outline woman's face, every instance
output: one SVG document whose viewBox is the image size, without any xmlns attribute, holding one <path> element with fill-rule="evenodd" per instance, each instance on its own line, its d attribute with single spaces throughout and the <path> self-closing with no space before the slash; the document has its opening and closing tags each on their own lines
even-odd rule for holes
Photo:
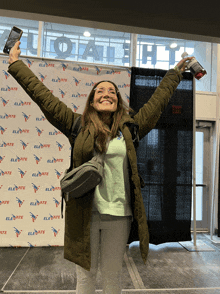
<svg viewBox="0 0 220 294">
<path fill-rule="evenodd" d="M 91 104 L 97 112 L 115 112 L 117 109 L 118 100 L 116 90 L 114 86 L 114 85 L 109 82 L 101 82 L 101 83 L 97 85 L 94 95 L 93 101 Z"/>
</svg>

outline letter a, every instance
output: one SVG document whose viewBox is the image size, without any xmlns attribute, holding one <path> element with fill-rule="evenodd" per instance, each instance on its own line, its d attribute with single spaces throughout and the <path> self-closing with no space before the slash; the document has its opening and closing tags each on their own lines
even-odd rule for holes
<svg viewBox="0 0 220 294">
<path fill-rule="evenodd" d="M 82 57 L 82 59 L 87 59 L 88 56 L 93 57 L 94 57 L 95 60 L 100 60 L 97 49 L 95 45 L 95 41 L 94 40 L 90 40 L 87 45 Z"/>
</svg>

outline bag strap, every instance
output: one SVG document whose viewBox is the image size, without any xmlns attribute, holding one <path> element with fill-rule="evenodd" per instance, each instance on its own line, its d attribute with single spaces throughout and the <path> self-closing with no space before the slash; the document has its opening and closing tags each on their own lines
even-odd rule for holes
<svg viewBox="0 0 220 294">
<path fill-rule="evenodd" d="M 71 153 L 70 166 L 67 172 L 71 171 L 73 167 L 73 151 L 76 138 L 78 135 L 82 127 L 81 122 L 81 114 L 80 116 L 76 118 L 72 126 L 71 135 L 70 133 L 71 149 Z M 61 192 L 62 199 L 61 202 L 61 218 L 63 218 L 63 202 L 65 197 L 64 193 Z"/>
<path fill-rule="evenodd" d="M 129 129 L 132 136 L 132 139 L 136 152 L 139 145 L 139 125 L 135 123 L 128 122 L 126 123 L 125 123 Z"/>
<path fill-rule="evenodd" d="M 81 116 L 77 117 L 73 124 L 71 132 L 71 141 L 72 139 L 71 146 L 71 153 L 70 166 L 68 170 L 68 173 L 73 167 L 73 151 L 76 138 L 78 135 L 82 127 L 81 122 Z"/>
</svg>

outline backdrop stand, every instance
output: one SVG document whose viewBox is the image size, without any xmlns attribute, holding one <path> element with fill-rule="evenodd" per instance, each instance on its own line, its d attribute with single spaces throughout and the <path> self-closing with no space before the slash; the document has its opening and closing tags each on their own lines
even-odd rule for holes
<svg viewBox="0 0 220 294">
<path fill-rule="evenodd" d="M 211 239 L 212 244 L 213 243 L 219 244 L 220 242 L 220 237 L 219 237 L 215 235 L 213 236 L 212 234 L 212 236 L 208 234 L 204 234 L 210 241 Z"/>
<path fill-rule="evenodd" d="M 187 250 L 191 252 L 200 251 L 215 251 L 215 249 L 214 249 L 208 245 L 204 242 L 200 240 L 197 240 L 195 246 L 194 243 L 192 241 L 180 242 L 178 243 L 182 246 Z"/>
</svg>

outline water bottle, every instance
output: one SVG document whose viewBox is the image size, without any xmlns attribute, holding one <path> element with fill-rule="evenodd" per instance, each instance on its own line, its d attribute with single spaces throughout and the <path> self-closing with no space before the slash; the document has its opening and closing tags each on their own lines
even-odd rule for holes
<svg viewBox="0 0 220 294">
<path fill-rule="evenodd" d="M 206 70 L 203 68 L 201 64 L 197 61 L 195 57 L 194 58 L 188 61 L 186 67 L 187 65 L 187 69 L 191 71 L 190 72 L 194 75 L 197 80 L 201 79 L 205 74 L 207 74 Z M 187 51 L 186 53 L 185 51 L 181 56 L 182 58 L 186 58 L 188 55 Z"/>
</svg>

